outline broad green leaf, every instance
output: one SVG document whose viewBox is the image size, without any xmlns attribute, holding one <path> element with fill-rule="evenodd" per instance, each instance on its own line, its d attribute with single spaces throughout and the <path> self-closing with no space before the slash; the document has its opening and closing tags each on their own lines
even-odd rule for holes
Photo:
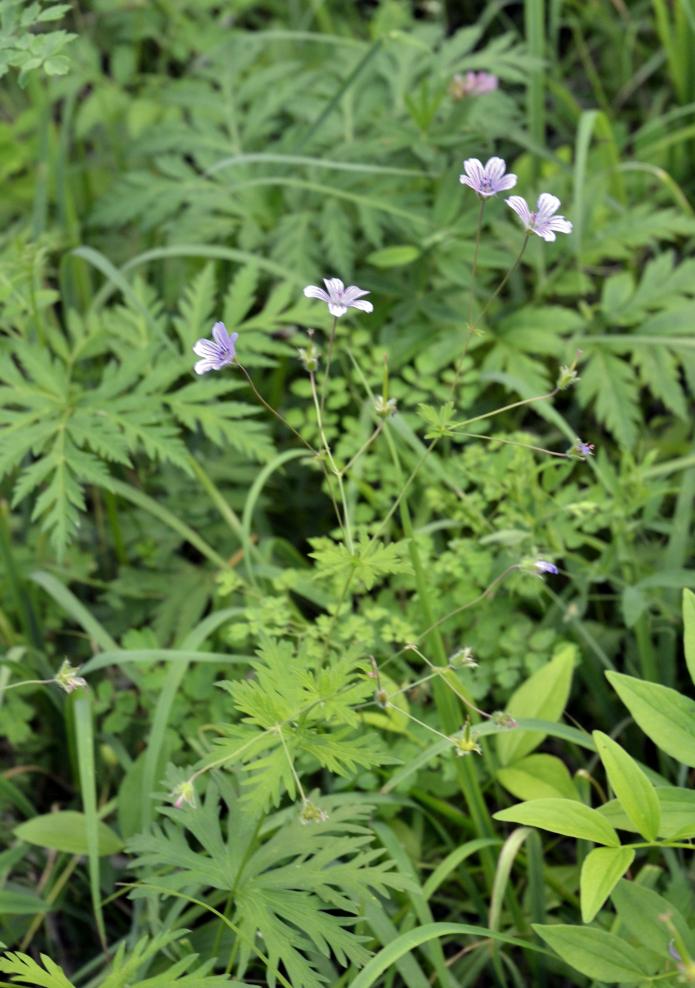
<svg viewBox="0 0 695 988">
<path fill-rule="evenodd" d="M 683 612 L 684 634 L 684 648 L 686 661 L 691 678 L 695 684 L 695 593 L 684 588 L 682 606 Z"/>
<path fill-rule="evenodd" d="M 498 812 L 493 815 L 497 820 L 537 827 L 557 834 L 589 840 L 599 844 L 615 847 L 619 846 L 619 840 L 614 829 L 599 812 L 575 800 L 556 798 L 547 798 L 528 801 Z"/>
<path fill-rule="evenodd" d="M 5 888 L 0 890 L 0 917 L 7 915 L 33 915 L 46 912 L 55 907 L 40 898 L 32 892 L 20 889 Z"/>
<path fill-rule="evenodd" d="M 632 715 L 637 724 L 657 746 L 677 760 L 691 767 L 695 767 L 695 702 L 672 689 L 655 683 L 643 681 L 617 672 L 607 671 L 606 676 Z"/>
<path fill-rule="evenodd" d="M 534 931 L 569 965 L 586 976 L 610 984 L 624 982 L 631 985 L 642 980 L 650 972 L 639 954 L 638 950 L 616 935 L 598 929 L 559 924 L 551 926 L 544 926 L 533 924 Z"/>
<path fill-rule="evenodd" d="M 673 935 L 661 917 L 669 915 L 670 919 L 688 946 L 695 946 L 695 932 L 689 929 L 686 921 L 675 905 L 654 891 L 639 884 L 635 881 L 620 880 L 611 894 L 611 898 L 620 919 L 630 934 L 641 944 L 646 946 L 664 958 L 668 955 L 668 947 Z"/>
<path fill-rule="evenodd" d="M 86 818 L 84 814 L 76 811 L 61 811 L 36 817 L 15 827 L 14 834 L 26 842 L 50 849 L 81 855 L 88 853 Z M 99 822 L 98 831 L 98 851 L 101 856 L 115 854 L 121 849 L 122 843 L 117 834 L 103 822 Z"/>
<path fill-rule="evenodd" d="M 569 695 L 573 668 L 576 657 L 576 647 L 569 644 L 562 647 L 549 663 L 538 670 L 512 695 L 506 709 L 509 714 L 516 719 L 520 717 L 557 721 L 563 712 Z M 497 737 L 497 752 L 502 765 L 506 766 L 528 754 L 544 740 L 546 734 L 524 731 L 518 728 Z"/>
<path fill-rule="evenodd" d="M 594 848 L 585 858 L 580 872 L 580 895 L 582 919 L 584 923 L 590 923 L 599 911 L 614 888 L 634 859 L 635 851 L 630 848 L 616 847 Z"/>
<path fill-rule="evenodd" d="M 655 790 L 660 806 L 660 823 L 658 837 L 670 839 L 683 839 L 695 836 L 695 791 L 676 787 L 660 787 Z M 616 828 L 632 832 L 639 832 L 617 800 L 612 800 L 600 807 L 598 811 Z"/>
<path fill-rule="evenodd" d="M 593 736 L 597 751 L 600 757 L 612 788 L 622 807 L 641 835 L 647 840 L 655 840 L 659 832 L 661 817 L 660 805 L 655 789 L 643 771 L 630 755 L 609 736 L 599 731 L 594 731 Z"/>
<path fill-rule="evenodd" d="M 410 245 L 395 245 L 374 251 L 367 256 L 366 262 L 378 268 L 391 268 L 404 266 L 410 264 L 420 256 L 420 250 L 416 246 Z"/>
<path fill-rule="evenodd" d="M 556 797 L 572 799 L 578 799 L 578 794 L 574 783 L 565 764 L 557 756 L 546 754 L 532 754 L 498 770 L 497 779 L 515 797 L 522 800 L 531 800 L 549 797 Z"/>
</svg>

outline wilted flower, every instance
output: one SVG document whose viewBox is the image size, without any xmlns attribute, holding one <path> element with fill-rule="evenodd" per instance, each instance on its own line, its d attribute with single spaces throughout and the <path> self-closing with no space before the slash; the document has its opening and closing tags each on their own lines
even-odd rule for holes
<svg viewBox="0 0 695 988">
<path fill-rule="evenodd" d="M 508 713 L 504 711 L 494 711 L 491 716 L 491 720 L 498 726 L 509 729 L 513 729 L 519 726 L 518 725 L 517 721 Z"/>
<path fill-rule="evenodd" d="M 484 167 L 478 159 L 472 158 L 464 161 L 464 168 L 465 174 L 460 175 L 460 182 L 470 187 L 479 195 L 485 197 L 493 196 L 499 192 L 507 190 L 515 186 L 517 181 L 517 175 L 505 172 L 506 164 L 504 160 L 498 157 L 491 157 Z"/>
<path fill-rule="evenodd" d="M 203 374 L 213 370 L 219 370 L 233 362 L 235 358 L 235 344 L 239 334 L 235 332 L 229 334 L 223 322 L 216 322 L 213 327 L 212 332 L 213 339 L 199 339 L 193 347 L 193 352 L 202 359 L 195 364 L 194 369 L 197 374 Z"/>
<path fill-rule="evenodd" d="M 388 694 L 386 690 L 380 687 L 380 688 L 376 690 L 374 695 L 374 699 L 377 704 L 384 709 L 388 708 L 389 702 L 389 698 Z"/>
<path fill-rule="evenodd" d="M 578 375 L 574 365 L 569 366 L 565 365 L 561 365 L 556 386 L 558 390 L 564 390 L 576 383 L 579 379 L 579 375 Z"/>
<path fill-rule="evenodd" d="M 336 317 L 343 316 L 350 307 L 369 313 L 373 311 L 372 303 L 361 298 L 361 297 L 370 293 L 353 285 L 345 287 L 341 279 L 335 278 L 323 279 L 326 289 L 313 285 L 305 286 L 304 293 L 305 297 L 318 299 L 326 303 L 330 313 Z"/>
<path fill-rule="evenodd" d="M 569 234 L 573 231 L 572 223 L 563 216 L 554 216 L 560 206 L 560 200 L 551 194 L 543 193 L 538 197 L 536 210 L 531 212 L 525 199 L 520 196 L 512 196 L 504 201 L 519 215 L 527 230 L 536 234 L 548 242 L 555 241 L 557 232 Z"/>
<path fill-rule="evenodd" d="M 555 564 L 545 560 L 536 560 L 533 564 L 536 572 L 557 575 L 559 571 L 557 566 Z"/>
<path fill-rule="evenodd" d="M 302 807 L 299 818 L 301 823 L 305 825 L 312 823 L 322 823 L 329 819 L 328 813 L 309 800 L 305 800 Z"/>
<path fill-rule="evenodd" d="M 175 808 L 180 809 L 185 805 L 195 808 L 196 804 L 195 791 L 192 780 L 185 780 L 177 785 L 168 798 L 172 799 Z"/>
<path fill-rule="evenodd" d="M 387 418 L 393 416 L 397 411 L 397 404 L 396 399 L 392 398 L 384 399 L 383 395 L 378 395 L 374 401 L 374 409 L 377 415 L 382 418 Z"/>
<path fill-rule="evenodd" d="M 593 456 L 595 447 L 594 444 L 586 443 L 577 438 L 574 444 L 570 450 L 570 454 L 583 459 Z"/>
<path fill-rule="evenodd" d="M 312 342 L 305 348 L 298 348 L 299 357 L 305 370 L 310 373 L 316 372 L 319 366 L 320 350 Z"/>
<path fill-rule="evenodd" d="M 67 658 L 61 666 L 53 681 L 68 694 L 72 693 L 75 689 L 88 686 L 86 679 L 78 675 L 79 667 L 73 667 Z"/>
<path fill-rule="evenodd" d="M 454 753 L 458 756 L 466 756 L 474 753 L 479 754 L 483 753 L 481 748 L 473 739 L 465 737 L 453 737 L 451 738 L 454 748 Z"/>
<path fill-rule="evenodd" d="M 498 89 L 498 77 L 493 74 L 482 71 L 478 72 L 472 71 L 467 71 L 463 76 L 457 73 L 453 77 L 450 86 L 449 92 L 454 99 L 459 100 L 470 95 L 481 95 Z"/>
<path fill-rule="evenodd" d="M 451 655 L 448 661 L 448 665 L 453 668 L 476 668 L 478 664 L 474 657 L 472 648 L 467 646 L 458 650 Z"/>
</svg>

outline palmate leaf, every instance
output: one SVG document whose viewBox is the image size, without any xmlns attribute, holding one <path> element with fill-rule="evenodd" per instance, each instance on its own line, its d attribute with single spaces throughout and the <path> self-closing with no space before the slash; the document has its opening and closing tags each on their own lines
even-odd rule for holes
<svg viewBox="0 0 695 988">
<path fill-rule="evenodd" d="M 12 976 L 12 984 L 27 985 L 33 988 L 76 988 L 66 976 L 60 967 L 44 954 L 40 954 L 41 965 L 28 955 L 18 952 L 8 952 L 0 956 L 0 972 Z"/>
<path fill-rule="evenodd" d="M 583 368 L 578 387 L 579 400 L 584 407 L 592 404 L 597 417 L 616 437 L 624 445 L 631 447 L 637 438 L 638 426 L 641 420 L 639 405 L 639 391 L 633 370 L 628 363 L 604 349 L 596 349 Z"/>
<path fill-rule="evenodd" d="M 403 542 L 386 544 L 377 539 L 370 539 L 366 536 L 362 536 L 352 552 L 342 543 L 337 543 L 326 537 L 321 537 L 309 540 L 314 550 L 309 554 L 318 562 L 318 572 L 322 575 L 330 575 L 345 581 L 351 572 L 356 585 L 364 590 L 370 590 L 387 575 L 402 573 L 409 573 L 411 569 L 409 561 L 404 558 L 407 551 L 407 543 Z"/>
<path fill-rule="evenodd" d="M 372 847 L 373 837 L 366 823 L 372 807 L 347 805 L 338 797 L 322 799 L 319 806 L 329 815 L 325 821 L 303 825 L 296 810 L 284 811 L 265 823 L 259 836 L 261 818 L 239 799 L 228 779 L 209 783 L 203 804 L 195 809 L 162 810 L 171 821 L 131 840 L 130 849 L 136 856 L 134 867 L 145 884 L 133 894 L 146 896 L 148 874 L 156 873 L 156 885 L 176 890 L 181 888 L 234 890 L 232 923 L 239 931 L 240 978 L 254 953 L 254 944 L 260 941 L 268 958 L 267 983 L 274 984 L 280 966 L 295 988 L 319 988 L 325 981 L 316 964 L 316 954 L 334 955 L 339 964 L 362 964 L 369 958 L 362 939 L 351 930 L 364 900 L 406 885 L 394 872 L 382 849 Z M 194 839 L 196 850 L 191 847 L 185 831 Z"/>
</svg>

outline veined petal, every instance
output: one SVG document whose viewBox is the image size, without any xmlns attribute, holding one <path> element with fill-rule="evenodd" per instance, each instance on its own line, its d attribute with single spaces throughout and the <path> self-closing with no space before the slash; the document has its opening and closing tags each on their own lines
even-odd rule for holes
<svg viewBox="0 0 695 988">
<path fill-rule="evenodd" d="M 337 302 L 329 301 L 328 306 L 329 312 L 336 317 L 339 317 L 343 315 L 347 312 L 347 306 L 341 304 Z"/>
<path fill-rule="evenodd" d="M 531 215 L 526 200 L 520 196 L 512 196 L 504 200 L 517 214 L 528 228 L 531 224 Z"/>
<path fill-rule="evenodd" d="M 517 176 L 512 173 L 508 173 L 501 178 L 497 183 L 497 191 L 504 191 L 513 188 L 517 182 Z"/>
<path fill-rule="evenodd" d="M 304 288 L 303 293 L 306 297 L 318 299 L 325 302 L 329 302 L 329 297 L 325 290 L 315 285 L 310 285 Z"/>
<path fill-rule="evenodd" d="M 324 279 L 324 283 L 326 286 L 327 291 L 330 298 L 334 299 L 342 294 L 344 290 L 344 284 L 341 279 L 335 278 L 330 279 Z"/>
<path fill-rule="evenodd" d="M 571 233 L 573 229 L 572 222 L 566 219 L 564 216 L 558 215 L 551 218 L 548 225 L 551 230 L 567 234 Z"/>
<path fill-rule="evenodd" d="M 461 181 L 475 189 L 479 187 L 484 177 L 484 169 L 479 159 L 472 158 L 464 160 L 464 170 L 470 181 L 466 182 L 462 176 Z"/>
<path fill-rule="evenodd" d="M 486 175 L 493 183 L 497 183 L 501 179 L 505 172 L 506 164 L 504 160 L 498 157 L 491 157 L 485 165 L 484 171 Z"/>
<path fill-rule="evenodd" d="M 363 290 L 356 286 L 352 285 L 346 288 L 343 293 L 343 301 L 348 304 L 354 300 L 371 293 L 367 290 Z"/>
<path fill-rule="evenodd" d="M 539 220 L 548 220 L 557 211 L 560 206 L 560 200 L 555 196 L 548 193 L 543 193 L 538 197 L 537 204 L 537 214 Z"/>
<path fill-rule="evenodd" d="M 208 372 L 217 368 L 214 362 L 210 359 L 205 358 L 195 363 L 194 368 L 195 372 L 200 375 Z"/>
<path fill-rule="evenodd" d="M 208 339 L 199 339 L 194 345 L 192 349 L 196 355 L 204 358 L 213 359 L 218 355 L 219 349 L 217 345 Z"/>
<path fill-rule="evenodd" d="M 229 342 L 229 334 L 223 322 L 219 321 L 214 324 L 212 331 L 212 335 L 217 344 L 222 347 L 226 347 Z"/>
<path fill-rule="evenodd" d="M 366 300 L 356 300 L 349 303 L 350 307 L 352 307 L 368 313 L 373 312 L 373 307 L 372 303 Z"/>
<path fill-rule="evenodd" d="M 553 242 L 557 239 L 555 233 L 551 230 L 549 226 L 544 226 L 543 228 L 537 231 L 538 235 L 542 237 L 546 242 Z"/>
</svg>

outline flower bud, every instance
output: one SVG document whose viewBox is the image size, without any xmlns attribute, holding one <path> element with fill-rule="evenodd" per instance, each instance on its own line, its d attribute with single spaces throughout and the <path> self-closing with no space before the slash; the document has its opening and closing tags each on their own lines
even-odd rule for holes
<svg viewBox="0 0 695 988">
<path fill-rule="evenodd" d="M 87 680 L 78 675 L 79 667 L 73 667 L 67 658 L 61 666 L 53 681 L 68 694 L 72 693 L 75 689 L 87 686 Z"/>
<path fill-rule="evenodd" d="M 328 814 L 309 800 L 305 800 L 301 809 L 299 818 L 301 823 L 305 825 L 313 823 L 321 823 L 327 821 L 329 818 Z"/>
</svg>

